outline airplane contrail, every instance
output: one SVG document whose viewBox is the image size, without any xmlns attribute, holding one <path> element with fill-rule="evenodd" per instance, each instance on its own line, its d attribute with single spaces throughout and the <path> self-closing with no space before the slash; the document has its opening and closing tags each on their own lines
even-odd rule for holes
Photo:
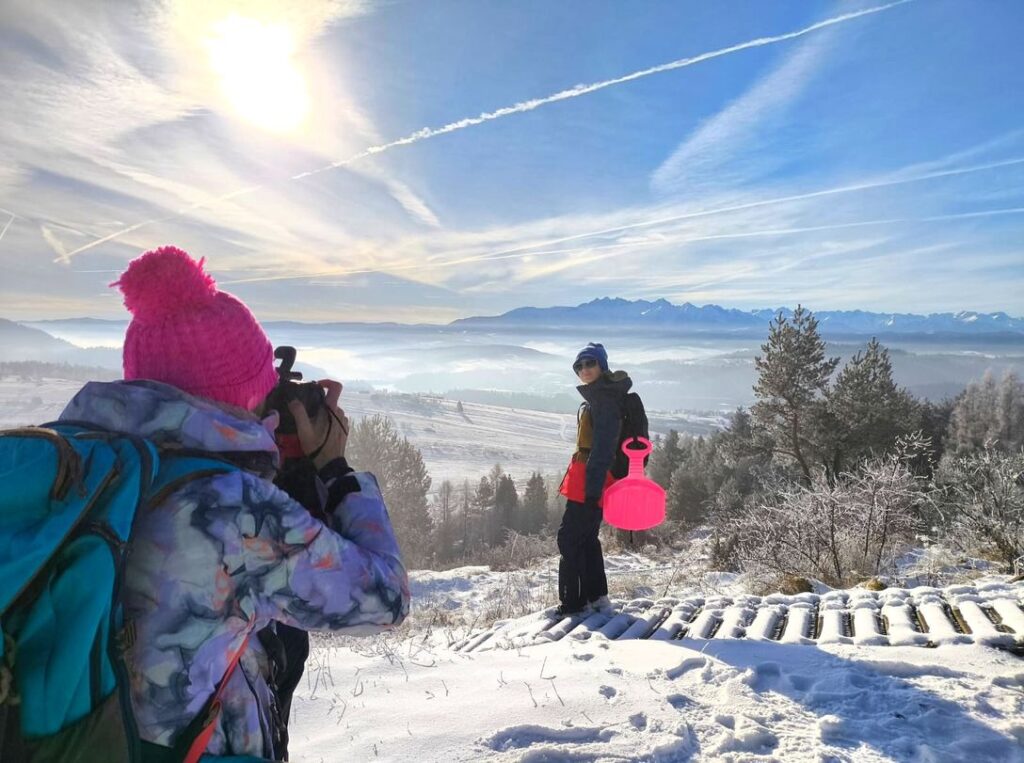
<svg viewBox="0 0 1024 763">
<path fill-rule="evenodd" d="M 315 169 L 291 176 L 286 180 L 295 181 L 348 165 L 365 158 L 399 147 L 409 145 L 516 114 L 528 112 L 549 104 L 571 99 L 661 73 L 676 70 L 741 51 L 787 41 L 864 16 L 881 12 L 914 0 L 897 0 L 890 3 L 832 17 L 795 31 L 778 35 L 759 38 L 701 54 L 661 64 L 618 77 L 588 84 L 581 84 L 545 97 L 533 99 L 433 128 L 427 127 L 396 140 L 368 148 L 352 156 Z M 146 226 L 174 219 L 190 212 L 264 188 L 266 183 L 243 188 L 205 202 L 201 202 L 182 208 L 171 214 L 137 223 L 93 241 L 67 253 L 68 258 Z"/>
<path fill-rule="evenodd" d="M 0 241 L 2 241 L 8 230 L 11 226 L 16 218 L 16 215 L 11 214 L 7 222 L 4 226 L 2 230 L 0 230 Z"/>
</svg>

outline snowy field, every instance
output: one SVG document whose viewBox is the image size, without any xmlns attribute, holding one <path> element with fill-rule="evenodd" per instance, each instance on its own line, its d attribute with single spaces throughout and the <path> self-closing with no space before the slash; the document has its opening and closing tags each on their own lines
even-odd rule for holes
<svg viewBox="0 0 1024 763">
<path fill-rule="evenodd" d="M 467 478 L 474 484 L 498 462 L 522 486 L 535 471 L 562 476 L 574 446 L 576 422 L 575 410 L 562 414 L 465 402 L 461 414 L 457 409 L 458 401 L 429 395 L 371 393 L 364 390 L 345 390 L 340 404 L 352 419 L 381 413 L 391 418 L 403 436 L 420 450 L 436 490 L 443 480 L 450 479 L 458 486 Z M 36 383 L 0 377 L 0 429 L 56 420 L 68 401 L 83 384 L 79 381 L 51 379 Z M 707 430 L 719 424 L 718 419 L 684 414 L 658 414 L 656 427 Z"/>
<path fill-rule="evenodd" d="M 413 572 L 414 613 L 411 626 L 396 634 L 370 639 L 317 638 L 306 676 L 292 709 L 293 760 L 556 761 L 1024 761 L 1024 660 L 1009 652 L 972 644 L 923 646 L 805 645 L 733 639 L 613 640 L 596 631 L 539 645 L 484 651 L 456 651 L 456 647 L 503 610 L 518 619 L 496 624 L 507 629 L 544 618 L 540 611 L 553 602 L 553 559 L 534 569 L 504 573 L 481 567 Z M 677 566 L 624 553 L 608 558 L 612 598 L 665 590 L 680 596 L 712 591 L 737 595 L 743 590 L 735 576 L 711 574 L 692 581 L 689 562 Z M 992 585 L 1006 579 L 992 576 L 977 582 Z M 610 616 L 625 606 L 619 597 Z"/>
</svg>

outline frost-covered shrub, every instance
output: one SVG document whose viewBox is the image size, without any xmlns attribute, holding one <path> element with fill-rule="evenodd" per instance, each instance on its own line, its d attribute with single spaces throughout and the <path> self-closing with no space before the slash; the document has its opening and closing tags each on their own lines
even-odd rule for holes
<svg viewBox="0 0 1024 763">
<path fill-rule="evenodd" d="M 742 569 L 763 580 L 780 580 L 788 576 L 814 578 L 834 586 L 845 586 L 892 569 L 900 546 L 911 538 L 915 523 L 930 500 L 924 481 L 913 473 L 908 464 L 927 447 L 927 441 L 912 437 L 899 440 L 891 455 L 866 461 L 831 484 L 823 472 L 813 473 L 810 485 L 785 483 L 770 486 L 759 501 L 742 512 L 731 526 L 737 537 L 736 554 Z"/>
<path fill-rule="evenodd" d="M 505 535 L 505 541 L 499 545 L 480 548 L 478 553 L 471 556 L 471 563 L 489 565 L 494 571 L 511 571 L 529 568 L 559 552 L 554 538 L 541 535 L 527 535 L 508 530 Z"/>
<path fill-rule="evenodd" d="M 941 494 L 940 507 L 949 544 L 965 552 L 981 552 L 1003 565 L 1009 571 L 1021 565 L 1024 554 L 1024 452 L 1001 453 L 990 442 L 983 450 L 963 457 L 946 459 L 941 465 L 935 478 Z"/>
</svg>

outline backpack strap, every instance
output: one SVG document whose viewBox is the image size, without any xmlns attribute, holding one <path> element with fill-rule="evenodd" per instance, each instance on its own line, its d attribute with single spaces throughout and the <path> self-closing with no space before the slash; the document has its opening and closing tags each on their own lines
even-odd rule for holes
<svg viewBox="0 0 1024 763">
<path fill-rule="evenodd" d="M 160 505 L 165 500 L 190 482 L 240 470 L 228 461 L 205 455 L 198 455 L 179 453 L 172 450 L 163 450 L 161 454 L 161 462 L 158 474 L 152 484 L 145 508 L 148 510 Z"/>
</svg>

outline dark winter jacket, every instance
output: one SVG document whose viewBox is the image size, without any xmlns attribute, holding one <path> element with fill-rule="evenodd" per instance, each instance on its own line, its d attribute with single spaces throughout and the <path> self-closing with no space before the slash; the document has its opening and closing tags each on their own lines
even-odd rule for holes
<svg viewBox="0 0 1024 763">
<path fill-rule="evenodd" d="M 578 385 L 577 389 L 585 401 L 581 416 L 581 432 L 585 431 L 583 420 L 589 416 L 592 434 L 589 450 L 584 442 L 579 442 L 575 460 L 586 460 L 586 498 L 595 500 L 599 499 L 603 492 L 607 474 L 613 462 L 618 444 L 625 396 L 632 387 L 632 382 L 625 370 L 602 374 L 594 383 Z"/>
</svg>

